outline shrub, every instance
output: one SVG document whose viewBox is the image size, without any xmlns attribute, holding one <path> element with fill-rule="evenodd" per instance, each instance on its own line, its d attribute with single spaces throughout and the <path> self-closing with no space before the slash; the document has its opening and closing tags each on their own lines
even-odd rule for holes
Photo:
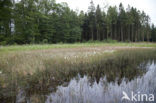
<svg viewBox="0 0 156 103">
<path fill-rule="evenodd" d="M 117 43 L 118 41 L 117 40 L 113 40 L 110 38 L 107 39 L 102 41 L 105 43 Z"/>
<path fill-rule="evenodd" d="M 48 40 L 47 39 L 43 39 L 42 43 L 45 44 L 49 43 L 48 42 Z"/>
<path fill-rule="evenodd" d="M 7 42 L 6 41 L 2 41 L 1 40 L 0 45 L 7 45 Z"/>
</svg>

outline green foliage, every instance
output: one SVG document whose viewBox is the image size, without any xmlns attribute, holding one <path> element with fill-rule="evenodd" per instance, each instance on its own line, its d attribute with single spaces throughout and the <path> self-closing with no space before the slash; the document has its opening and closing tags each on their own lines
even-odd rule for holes
<svg viewBox="0 0 156 103">
<path fill-rule="evenodd" d="M 15 43 L 20 44 L 26 44 L 49 43 L 57 43 L 61 42 L 66 43 L 70 43 L 86 41 L 94 40 L 95 41 L 108 41 L 110 37 L 110 39 L 124 42 L 125 41 L 135 42 L 144 41 L 156 41 L 156 33 L 154 29 L 155 27 L 151 29 L 150 23 L 150 19 L 148 15 L 143 12 L 141 12 L 135 8 L 129 6 L 126 10 L 121 3 L 118 8 L 116 6 L 112 7 L 112 6 L 108 7 L 108 11 L 102 10 L 99 5 L 95 6 L 92 0 L 89 7 L 88 12 L 84 13 L 82 10 L 80 13 L 72 10 L 68 7 L 67 3 L 56 3 L 55 0 L 21 0 L 18 2 L 12 2 L 12 0 L 1 0 L 0 3 L 0 44 L 5 45 L 9 44 L 10 45 Z"/>
<path fill-rule="evenodd" d="M 156 32 L 156 27 L 153 25 L 152 24 L 151 36 L 153 42 L 156 42 L 156 34 L 155 36 Z"/>
<path fill-rule="evenodd" d="M 43 44 L 47 44 L 48 42 L 47 38 L 46 40 L 45 38 L 42 42 Z"/>
<path fill-rule="evenodd" d="M 7 45 L 7 42 L 6 41 L 2 41 L 1 40 L 0 45 Z"/>
<path fill-rule="evenodd" d="M 107 43 L 117 43 L 118 41 L 117 40 L 113 40 L 110 38 L 107 39 L 102 41 L 102 42 Z"/>
</svg>

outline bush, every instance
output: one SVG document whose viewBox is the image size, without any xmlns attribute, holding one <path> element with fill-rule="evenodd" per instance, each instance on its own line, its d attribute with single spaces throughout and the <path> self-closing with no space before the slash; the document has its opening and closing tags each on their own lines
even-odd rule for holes
<svg viewBox="0 0 156 103">
<path fill-rule="evenodd" d="M 58 44 L 63 44 L 63 42 L 59 42 Z"/>
<path fill-rule="evenodd" d="M 42 43 L 45 44 L 49 43 L 48 42 L 48 40 L 47 39 L 43 39 Z"/>
<path fill-rule="evenodd" d="M 117 40 L 113 40 L 110 38 L 107 39 L 102 41 L 105 43 L 117 43 L 118 41 Z"/>
<path fill-rule="evenodd" d="M 124 41 L 127 43 L 128 43 L 132 42 L 129 40 Z"/>
<path fill-rule="evenodd" d="M 5 38 L 4 37 L 1 33 L 0 35 L 0 41 L 4 41 Z"/>
<path fill-rule="evenodd" d="M 87 41 L 87 43 L 100 43 L 102 41 L 96 40 L 91 40 Z"/>
<path fill-rule="evenodd" d="M 110 38 L 107 39 L 102 41 L 96 40 L 90 40 L 85 43 L 103 43 L 101 42 L 106 43 L 117 43 L 118 41 L 117 40 L 113 40 Z"/>
<path fill-rule="evenodd" d="M 1 40 L 0 45 L 7 45 L 7 42 L 6 41 L 2 41 Z"/>
</svg>

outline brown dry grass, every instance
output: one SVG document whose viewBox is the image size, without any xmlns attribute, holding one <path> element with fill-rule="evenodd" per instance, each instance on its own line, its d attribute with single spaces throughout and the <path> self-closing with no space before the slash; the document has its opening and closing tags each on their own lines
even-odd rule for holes
<svg viewBox="0 0 156 103">
<path fill-rule="evenodd" d="M 111 54 L 116 51 L 123 50 L 140 49 L 151 49 L 151 47 L 120 47 L 122 46 L 115 47 L 111 47 L 103 46 L 105 47 L 99 46 L 101 47 L 90 47 L 72 48 L 58 48 L 54 49 L 40 50 L 24 51 L 12 52 L 5 54 L 1 55 L 0 58 L 0 68 L 4 68 L 8 71 L 12 71 L 20 73 L 24 75 L 28 74 L 28 73 L 32 75 L 35 71 L 40 70 L 44 70 L 45 68 L 44 61 L 49 60 L 56 60 L 56 62 L 59 58 L 63 59 L 77 62 L 80 60 L 86 60 L 87 62 L 88 57 L 90 57 L 96 55 L 107 55 Z"/>
<path fill-rule="evenodd" d="M 125 71 L 124 70 L 119 70 L 120 66 L 120 64 L 118 68 L 115 67 L 123 61 L 124 61 L 123 65 L 121 64 L 122 67 L 127 63 L 132 64 L 140 60 L 134 59 L 142 57 L 143 58 L 147 56 L 152 57 L 153 53 L 155 53 L 155 49 L 147 47 L 122 47 L 118 46 L 114 47 L 106 46 L 101 46 L 99 47 L 91 47 L 69 48 L 52 49 L 42 50 L 37 50 L 21 51 L 5 53 L 4 55 L 0 55 L 0 71 L 3 71 L 0 75 L 0 95 L 5 93 L 2 91 L 5 90 L 10 95 L 14 96 L 11 91 L 15 92 L 15 94 L 18 90 L 18 89 L 23 87 L 25 89 L 28 85 L 28 92 L 34 92 L 42 90 L 47 88 L 52 85 L 55 87 L 55 86 L 69 80 L 80 72 L 90 72 L 90 75 L 94 76 L 98 76 L 102 73 L 105 74 L 109 74 L 106 76 L 109 76 L 110 80 L 118 75 L 120 76 L 121 71 Z M 134 72 L 132 71 L 130 67 L 126 70 Z M 120 50 L 125 52 L 121 52 L 121 55 L 117 56 L 116 55 L 120 54 Z M 97 70 L 95 69 L 100 69 L 96 72 L 93 72 Z M 112 66 L 112 69 L 108 68 Z M 101 69 L 103 72 L 99 71 Z M 132 75 L 128 73 L 127 75 Z M 115 75 L 112 73 L 116 73 Z M 114 63 L 116 64 L 111 64 Z M 37 91 L 32 91 L 35 90 Z"/>
</svg>

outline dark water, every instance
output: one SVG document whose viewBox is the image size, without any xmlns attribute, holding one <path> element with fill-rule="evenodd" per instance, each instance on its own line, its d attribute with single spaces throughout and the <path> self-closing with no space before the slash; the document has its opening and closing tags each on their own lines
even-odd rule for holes
<svg viewBox="0 0 156 103">
<path fill-rule="evenodd" d="M 46 94 L 48 95 L 40 96 L 42 95 L 31 97 L 27 97 L 26 99 L 25 93 L 26 92 L 21 90 L 18 94 L 16 98 L 16 103 L 21 103 L 25 99 L 27 103 L 34 103 L 36 102 L 31 102 L 33 98 L 34 100 L 35 98 L 38 103 L 145 103 L 147 102 L 152 103 L 149 101 L 150 95 L 151 94 L 155 96 L 156 96 L 156 65 L 155 63 L 150 61 L 151 62 L 143 62 L 136 67 L 143 72 L 137 72 L 140 74 L 129 74 L 134 76 L 134 78 L 132 79 L 127 77 L 123 77 L 122 79 L 117 77 L 116 79 L 112 81 L 108 81 L 107 77 L 105 76 L 100 77 L 98 81 L 95 77 L 91 77 L 90 75 L 82 75 L 78 74 L 76 77 L 72 78 L 69 82 L 65 82 L 61 85 L 56 86 L 56 91 Z M 137 101 L 133 100 L 134 101 L 130 100 L 123 99 L 122 101 L 123 93 L 123 92 L 127 93 L 127 94 L 131 100 L 131 94 L 132 92 L 138 95 L 136 97 Z M 140 98 L 142 94 L 148 94 L 144 98 Z M 43 98 L 41 102 L 41 97 L 45 97 Z M 155 102 L 151 102 L 156 103 L 156 101 L 154 97 Z"/>
</svg>

